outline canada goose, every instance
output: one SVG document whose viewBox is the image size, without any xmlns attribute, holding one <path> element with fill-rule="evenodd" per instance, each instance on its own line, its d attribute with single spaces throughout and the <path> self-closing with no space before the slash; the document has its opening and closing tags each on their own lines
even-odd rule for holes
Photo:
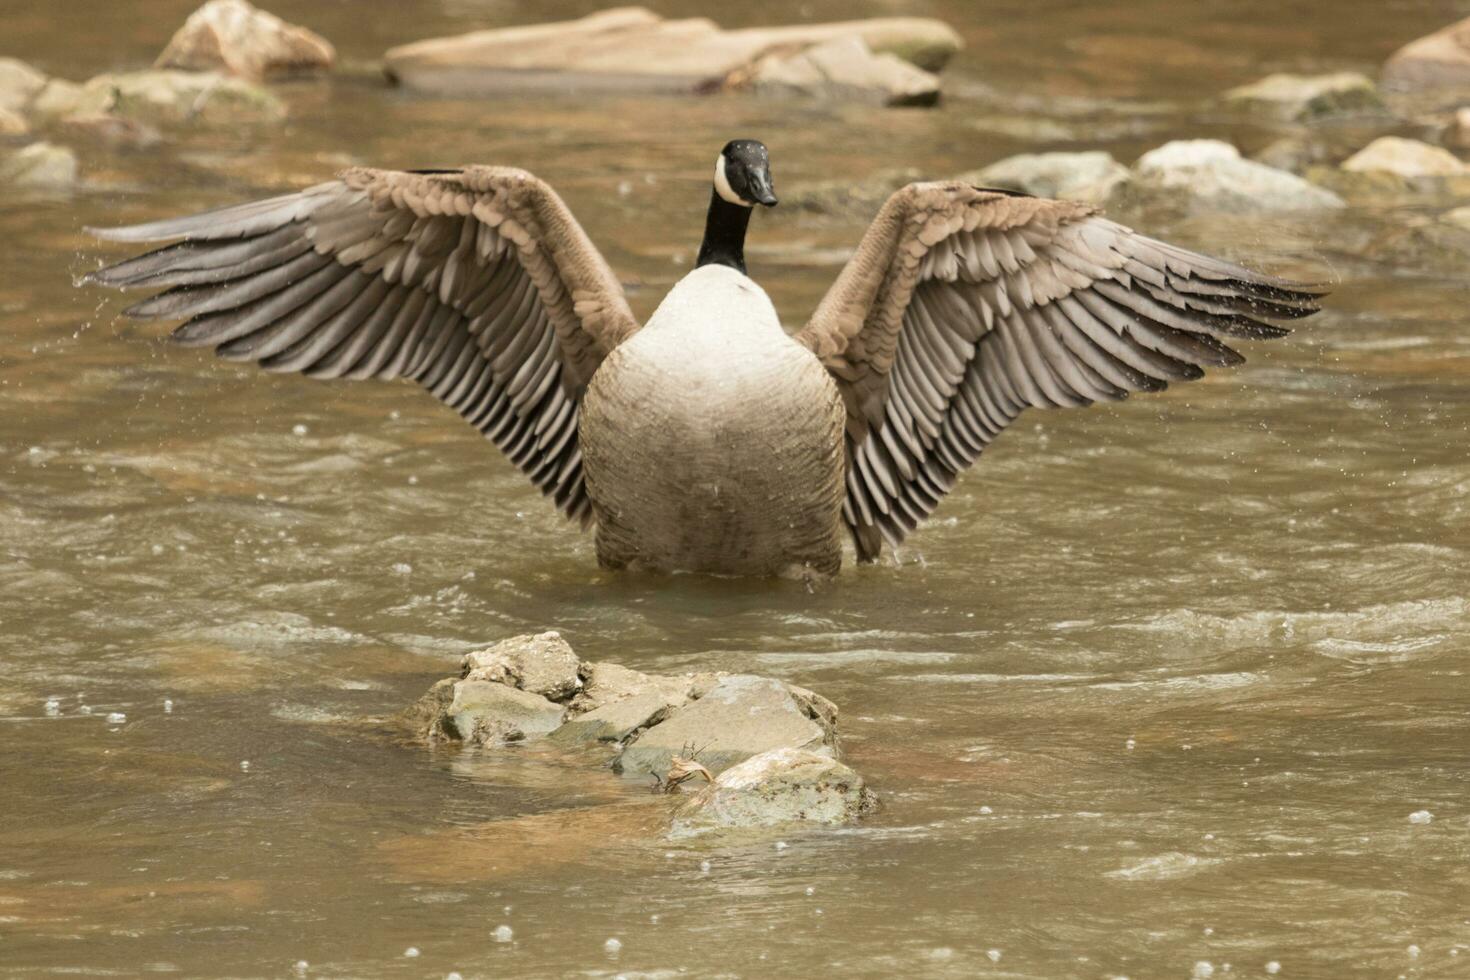
<svg viewBox="0 0 1470 980">
<path fill-rule="evenodd" d="M 875 561 L 885 540 L 895 546 L 927 516 L 990 442 L 1027 407 L 1081 406 L 1200 377 L 1204 366 L 1240 363 L 1224 338 L 1277 338 L 1288 331 L 1265 321 L 1308 316 L 1324 291 L 1258 273 L 1136 234 L 1087 206 L 944 182 L 914 183 L 891 195 L 804 329 L 788 337 L 764 291 L 744 273 L 743 243 L 753 208 L 776 205 L 766 147 L 736 139 L 718 155 L 704 236 L 695 269 L 677 283 L 641 330 L 613 273 L 555 191 L 525 170 L 497 167 L 402 172 L 355 168 L 299 193 L 196 215 L 95 233 L 117 242 L 181 241 L 93 273 L 89 280 L 113 287 L 169 287 L 127 311 L 134 317 L 185 319 L 172 338 L 272 370 L 325 378 L 413 378 L 500 447 L 568 517 L 595 526 L 600 564 L 730 574 L 831 574 L 840 567 L 842 528 L 851 534 L 859 561 Z"/>
</svg>

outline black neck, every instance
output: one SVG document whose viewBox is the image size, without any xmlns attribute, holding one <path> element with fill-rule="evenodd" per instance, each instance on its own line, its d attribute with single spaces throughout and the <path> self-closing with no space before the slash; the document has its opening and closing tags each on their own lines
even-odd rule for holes
<svg viewBox="0 0 1470 980">
<path fill-rule="evenodd" d="M 717 191 L 712 190 L 711 201 L 708 212 L 704 236 L 696 263 L 696 267 L 712 264 L 719 264 L 731 267 L 744 274 L 746 270 L 743 249 L 746 232 L 752 208 L 730 203 L 720 196 Z"/>
</svg>

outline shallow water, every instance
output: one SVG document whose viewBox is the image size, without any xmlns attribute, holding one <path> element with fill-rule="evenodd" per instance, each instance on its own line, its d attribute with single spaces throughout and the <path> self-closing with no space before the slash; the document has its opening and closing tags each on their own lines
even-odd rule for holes
<svg viewBox="0 0 1470 980">
<path fill-rule="evenodd" d="M 1328 310 L 1232 373 L 1124 405 L 1027 416 L 998 442 L 894 563 L 848 571 L 828 587 L 602 574 L 590 546 L 451 413 L 404 385 L 333 385 L 263 375 L 160 343 L 161 331 L 113 319 L 121 302 L 69 284 L 101 254 L 79 226 L 140 220 L 300 187 L 349 162 L 413 167 L 476 160 L 521 164 L 554 181 L 648 312 L 693 257 L 714 149 L 730 135 L 759 135 L 771 144 L 778 190 L 902 166 L 945 176 L 1027 148 L 1099 146 L 1126 160 L 1169 137 L 1229 135 L 1251 150 L 1274 136 L 1217 118 L 1204 99 L 1272 69 L 1371 69 L 1398 43 L 1451 20 L 1452 3 L 1207 4 L 1181 20 L 1173 3 L 929 5 L 808 3 L 812 18 L 921 9 L 959 24 L 971 45 L 946 75 L 950 99 L 933 113 L 734 99 L 435 101 L 383 89 L 371 61 L 389 43 L 474 27 L 587 12 L 591 5 L 443 1 L 374 6 L 277 2 L 271 8 L 336 40 L 348 69 L 332 83 L 288 85 L 285 127 L 174 134 L 155 151 L 84 154 L 90 186 L 69 196 L 0 197 L 0 976 L 176 972 L 196 976 L 341 976 L 860 975 L 1150 977 L 1225 975 L 1453 977 L 1470 975 L 1470 813 L 1465 636 L 1470 625 L 1465 284 L 1351 249 L 1414 208 L 1355 210 L 1333 220 L 1123 217 L 1149 231 L 1295 275 L 1341 281 Z M 662 802 L 584 759 L 424 748 L 398 741 L 383 724 L 478 643 L 554 625 L 586 656 L 653 670 L 757 670 L 815 688 L 841 704 L 845 755 L 881 793 L 883 809 L 858 829 L 750 843 L 666 843 L 652 833 Z M 143 17 L 112 4 L 4 5 L 1 49 L 69 78 L 146 63 L 194 2 L 166 0 Z M 751 267 L 793 326 L 813 306 L 863 226 L 784 209 L 758 216 Z M 1013 134 L 1015 121 L 1053 121 L 1073 135 L 1044 145 Z M 761 1 L 722 13 L 729 23 L 783 19 L 785 6 Z"/>
</svg>

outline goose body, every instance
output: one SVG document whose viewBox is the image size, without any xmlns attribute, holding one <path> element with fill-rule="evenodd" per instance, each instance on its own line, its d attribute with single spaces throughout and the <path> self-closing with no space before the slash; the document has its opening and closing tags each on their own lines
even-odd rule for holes
<svg viewBox="0 0 1470 980">
<path fill-rule="evenodd" d="M 842 445 L 844 410 L 835 384 L 812 352 L 787 336 L 766 293 L 743 273 L 720 263 L 696 268 L 675 286 L 643 328 L 608 355 L 584 395 L 580 428 L 588 490 L 596 517 L 597 554 L 602 565 L 753 575 L 836 573 L 841 561 Z"/>
<path fill-rule="evenodd" d="M 1026 409 L 1080 406 L 1160 389 L 1243 359 L 1224 341 L 1282 336 L 1278 322 L 1311 314 L 1323 292 L 1138 235 L 1080 203 L 1044 200 L 950 182 L 913 183 L 891 196 L 803 330 L 788 336 L 766 294 L 747 274 L 742 249 L 752 210 L 776 204 L 764 145 L 737 139 L 718 156 L 697 268 L 676 284 L 644 327 L 637 324 L 612 271 L 553 189 L 524 171 L 498 166 L 415 173 L 356 168 L 298 193 L 183 218 L 96 232 L 110 240 L 175 242 L 96 272 L 89 281 L 116 287 L 164 288 L 127 311 L 136 317 L 184 320 L 172 337 L 271 370 L 327 379 L 408 379 L 417 382 L 485 435 L 569 518 L 596 529 L 596 556 L 605 567 L 767 576 L 836 573 L 849 536 L 859 561 L 872 561 L 914 531 L 997 436 Z"/>
</svg>

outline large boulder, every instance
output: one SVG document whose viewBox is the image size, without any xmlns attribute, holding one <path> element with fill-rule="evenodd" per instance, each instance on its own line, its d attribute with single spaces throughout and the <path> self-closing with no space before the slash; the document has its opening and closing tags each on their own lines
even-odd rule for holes
<svg viewBox="0 0 1470 980">
<path fill-rule="evenodd" d="M 1381 80 L 1385 86 L 1400 90 L 1417 90 L 1465 87 L 1470 84 L 1470 18 L 1466 18 L 1431 34 L 1406 44 L 1391 55 L 1382 69 Z"/>
<path fill-rule="evenodd" d="M 0 57 L 0 109 L 15 113 L 22 113 L 46 85 L 47 76 L 23 61 L 14 58 Z"/>
<path fill-rule="evenodd" d="M 1253 83 L 1228 90 L 1224 96 L 1226 104 L 1279 121 L 1302 122 L 1353 115 L 1378 115 L 1386 113 L 1387 109 L 1371 79 L 1357 72 L 1339 72 L 1330 74 L 1306 76 L 1283 73 L 1273 74 Z"/>
<path fill-rule="evenodd" d="M 1128 188 L 1128 197 L 1136 201 L 1173 206 L 1186 213 L 1205 212 L 1250 213 L 1337 209 L 1346 206 L 1340 197 L 1293 174 L 1242 158 L 1235 146 L 1216 140 L 1173 141 L 1143 155 L 1134 168 L 1135 178 Z"/>
<path fill-rule="evenodd" d="M 650 773 L 665 777 L 675 757 L 689 757 L 716 773 L 760 753 L 783 747 L 833 754 L 836 734 L 830 720 L 813 705 L 802 703 L 789 686 L 777 680 L 750 675 L 731 675 L 720 678 L 702 698 L 685 704 L 626 744 L 614 767 L 626 774 Z"/>
<path fill-rule="evenodd" d="M 622 7 L 602 11 L 577 20 L 481 31 L 398 46 L 385 53 L 385 70 L 390 78 L 409 88 L 460 95 L 500 93 L 509 90 L 566 89 L 702 92 L 749 85 L 767 56 L 783 59 L 763 65 L 772 85 L 799 82 L 802 89 L 822 83 L 822 93 L 844 97 L 855 90 L 871 99 L 871 85 L 849 85 L 856 76 L 901 90 L 918 87 L 921 75 L 902 73 L 884 55 L 891 55 L 925 71 L 938 70 L 961 45 L 958 35 L 941 22 L 920 18 L 892 18 L 772 28 L 725 30 L 706 18 L 666 20 L 641 7 Z M 850 46 L 826 51 L 819 66 L 793 59 L 814 46 L 844 38 L 860 38 L 867 52 L 858 56 Z M 832 74 L 844 81 L 832 85 Z"/>
<path fill-rule="evenodd" d="M 1132 179 L 1129 170 L 1104 151 L 1058 152 L 1017 155 L 1000 160 L 971 174 L 962 175 L 959 179 L 978 185 L 1018 191 L 1042 197 L 1061 198 L 1100 204 L 1108 199 L 1118 187 Z"/>
<path fill-rule="evenodd" d="M 712 783 L 687 799 L 679 808 L 673 819 L 672 836 L 685 837 L 720 830 L 743 829 L 770 829 L 800 824 L 839 825 L 850 824 L 875 807 L 876 799 L 855 771 L 828 755 L 795 748 L 777 748 L 752 757 L 724 771 Z"/>
<path fill-rule="evenodd" d="M 793 54 L 771 54 L 764 57 L 753 67 L 747 84 L 759 92 L 781 95 L 800 95 L 836 100 L 863 101 L 884 105 L 932 105 L 939 99 L 940 83 L 936 76 L 889 53 L 874 54 L 860 36 L 850 35 L 817 44 Z"/>
<path fill-rule="evenodd" d="M 317 72 L 330 68 L 335 59 L 335 50 L 327 40 L 306 28 L 286 23 L 276 16 L 253 6 L 245 0 L 210 0 L 191 15 L 174 35 L 155 63 L 155 68 L 213 72 L 259 81 L 267 78 Z"/>
<path fill-rule="evenodd" d="M 38 142 L 0 158 L 0 185 L 41 190 L 53 190 L 69 188 L 77 182 L 78 164 L 76 156 L 70 149 L 45 142 Z"/>
<path fill-rule="evenodd" d="M 1415 140 L 1390 136 L 1386 136 L 1375 140 L 1342 163 L 1342 170 L 1358 173 L 1383 173 L 1406 179 L 1456 177 L 1465 176 L 1470 169 L 1448 150 Z"/>
</svg>

